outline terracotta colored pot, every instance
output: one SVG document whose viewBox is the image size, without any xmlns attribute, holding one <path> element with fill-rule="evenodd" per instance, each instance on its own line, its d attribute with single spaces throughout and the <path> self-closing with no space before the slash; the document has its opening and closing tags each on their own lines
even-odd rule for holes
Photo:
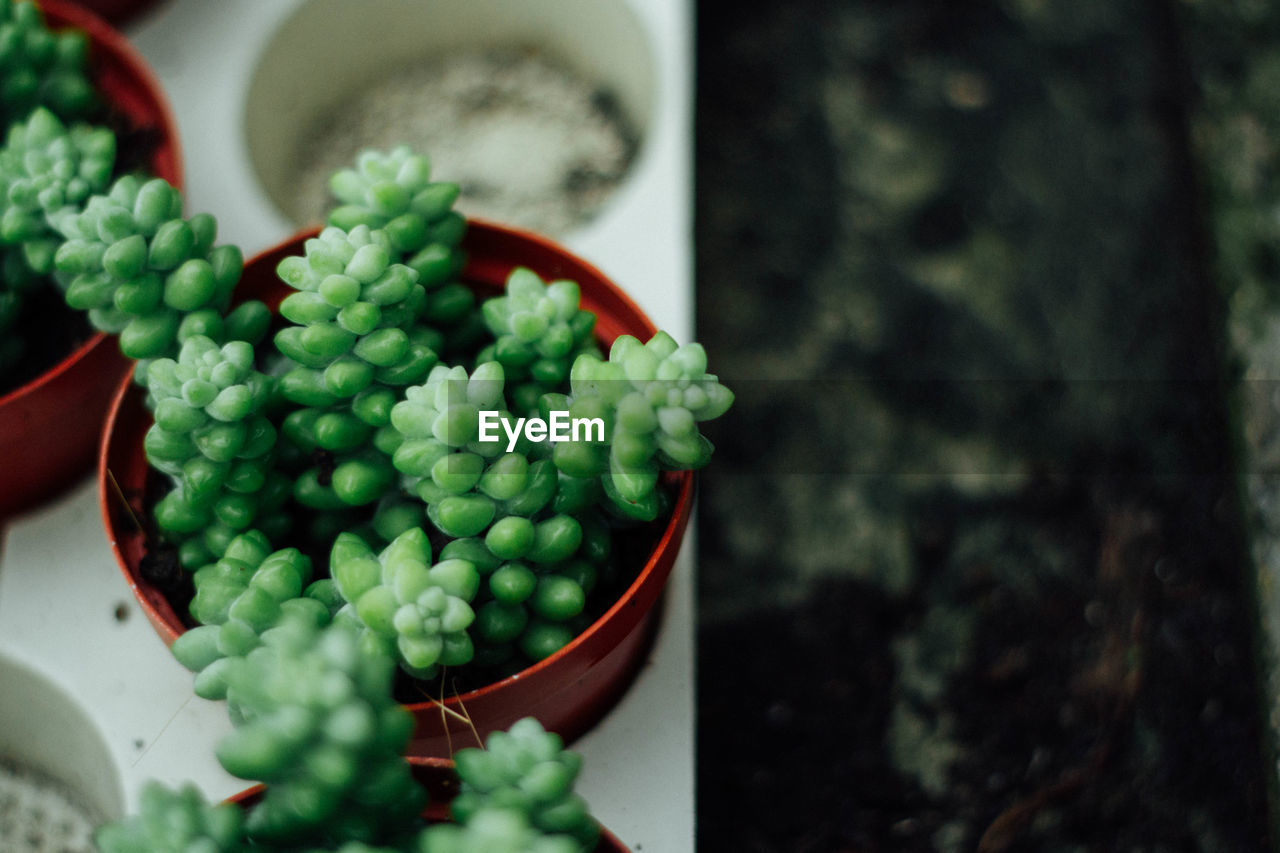
<svg viewBox="0 0 1280 853">
<path fill-rule="evenodd" d="M 569 741 L 584 733 L 619 699 L 643 663 L 658 617 L 656 606 L 682 542 L 693 499 L 693 474 L 673 475 L 678 492 L 673 511 L 631 585 L 605 613 L 563 649 L 514 676 L 446 700 L 443 704 L 470 717 L 481 737 L 530 715 Z M 119 564 L 153 626 L 168 645 L 186 628 L 161 591 L 141 578 L 139 568 L 147 543 L 123 506 L 116 481 L 139 518 L 143 512 L 142 498 L 148 471 L 142 439 L 151 422 L 139 390 L 127 380 L 122 383 L 108 419 L 100 459 L 100 499 L 108 536 Z M 604 346 L 624 332 L 646 340 L 657 330 L 632 301 L 596 269 L 545 238 L 473 220 L 463 244 L 470 258 L 462 279 L 480 289 L 500 289 L 512 267 L 524 264 L 546 279 L 567 277 L 580 283 L 583 307 L 597 314 L 596 334 Z M 409 705 L 417 723 L 410 754 L 449 757 L 453 748 L 476 745 L 471 728 L 430 702 Z M 302 253 L 302 243 L 311 230 L 257 256 L 247 264 L 241 292 L 263 299 L 274 308 L 288 291 L 273 273 L 281 258 Z"/>
<path fill-rule="evenodd" d="M 89 469 L 92 463 L 101 424 L 119 378 L 128 367 L 114 340 L 97 333 L 55 366 L 32 381 L 0 397 L 0 518 L 22 511 L 56 494 Z M 150 164 L 151 172 L 180 187 L 181 169 L 177 130 L 163 95 L 147 66 L 119 33 L 77 5 L 57 0 L 41 0 L 47 22 L 55 29 L 74 27 L 86 31 L 91 41 L 91 73 L 100 93 L 138 129 L 154 130 L 158 140 Z"/>
<path fill-rule="evenodd" d="M 428 791 L 428 802 L 422 817 L 429 822 L 448 821 L 448 805 L 457 794 L 458 780 L 452 760 L 436 758 L 411 758 L 409 760 L 415 779 Z M 241 805 L 245 810 L 257 804 L 266 788 L 262 785 L 256 785 L 227 798 L 224 802 Z M 593 853 L 630 853 L 621 841 L 606 829 L 601 827 L 601 837 Z"/>
</svg>

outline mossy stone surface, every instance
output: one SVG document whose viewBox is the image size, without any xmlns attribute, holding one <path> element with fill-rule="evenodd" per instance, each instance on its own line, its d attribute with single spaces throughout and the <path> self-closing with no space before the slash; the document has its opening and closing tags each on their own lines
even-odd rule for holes
<svg viewBox="0 0 1280 853">
<path fill-rule="evenodd" d="M 743 849 L 989 850 L 1261 849 L 1269 835 L 1267 793 L 1270 777 L 1254 643 L 1253 582 L 1237 497 L 1224 340 L 1227 317 L 1208 247 L 1210 226 L 1192 132 L 1193 73 L 1181 3 L 1039 0 L 956 4 L 807 1 L 699 4 L 697 255 L 699 336 L 737 396 L 734 418 L 712 433 L 717 463 L 701 475 L 699 578 L 699 828 L 704 840 Z"/>
</svg>

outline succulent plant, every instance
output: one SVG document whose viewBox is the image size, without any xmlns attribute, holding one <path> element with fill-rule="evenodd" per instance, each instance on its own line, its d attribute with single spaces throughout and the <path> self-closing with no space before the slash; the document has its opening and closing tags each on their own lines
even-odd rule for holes
<svg viewBox="0 0 1280 853">
<path fill-rule="evenodd" d="M 367 150 L 358 155 L 353 168 L 340 170 L 331 177 L 330 190 L 339 204 L 331 213 L 327 223 L 348 231 L 360 225 L 384 231 L 397 260 L 415 270 L 426 293 L 422 316 L 432 324 L 449 325 L 463 318 L 475 304 L 474 294 L 455 279 L 466 260 L 459 246 L 466 225 L 464 217 L 452 209 L 460 190 L 456 183 L 431 181 L 429 160 L 402 145 L 386 153 Z"/>
<path fill-rule="evenodd" d="M 267 783 L 262 801 L 248 814 L 247 831 L 256 839 L 297 843 L 312 840 L 377 842 L 402 836 L 413 827 L 426 799 L 402 758 L 413 726 L 411 715 L 391 697 L 392 660 L 377 647 L 361 643 L 356 632 L 339 623 L 320 630 L 309 619 L 290 616 L 261 635 L 261 644 L 244 657 L 229 658 L 225 674 L 229 706 L 238 726 L 217 745 L 217 757 L 230 774 Z"/>
<path fill-rule="evenodd" d="M 705 464 L 710 448 L 691 423 L 721 414 L 733 398 L 708 373 L 700 348 L 622 339 L 602 361 L 577 284 L 515 269 L 504 293 L 481 304 L 461 280 L 465 219 L 453 209 L 458 185 L 431 179 L 429 161 L 406 148 L 364 153 L 330 180 L 337 203 L 324 230 L 277 272 L 295 292 L 282 301 L 274 354 L 261 346 L 272 320 L 262 302 L 232 303 L 244 260 L 236 246 L 216 246 L 217 222 L 206 213 L 185 217 L 180 192 L 161 179 L 115 174 L 117 141 L 110 129 L 85 123 L 100 104 L 87 75 L 88 43 L 83 32 L 50 32 L 32 2 L 0 0 L 0 274 L 0 366 L 13 348 L 25 290 L 51 280 L 95 328 L 117 335 L 155 418 L 144 442 L 150 464 L 171 482 L 151 509 L 156 531 L 177 548 L 195 590 L 188 609 L 197 623 L 172 646 L 176 658 L 195 673 L 196 694 L 225 701 L 235 729 L 217 745 L 218 759 L 231 774 L 268 784 L 260 802 L 248 809 L 206 803 L 194 788 L 146 787 L 140 815 L 102 828 L 96 840 L 103 853 L 233 853 L 337 850 L 341 853 L 584 853 L 600 831 L 573 787 L 581 760 L 531 718 L 489 737 L 487 748 L 457 753 L 461 787 L 452 824 L 421 828 L 424 797 L 403 759 L 413 722 L 391 693 L 396 664 L 420 679 L 473 662 L 492 666 L 551 654 L 585 624 L 598 578 L 609 569 L 611 515 L 653 519 L 661 509 L 657 471 Z M 482 439 L 480 411 L 505 419 L 543 416 L 556 407 L 599 420 L 608 430 L 597 439 Z"/>
<path fill-rule="evenodd" d="M 527 815 L 518 809 L 506 808 L 487 808 L 474 813 L 466 824 L 437 824 L 424 829 L 418 841 L 415 853 L 581 853 L 586 849 L 572 836 L 558 833 L 546 834 L 531 824 Z"/>
<path fill-rule="evenodd" d="M 433 564 L 430 545 L 422 528 L 411 528 L 399 536 L 376 557 L 362 538 L 350 533 L 341 533 L 334 544 L 330 564 L 334 583 L 347 605 L 335 616 L 336 621 L 352 620 L 384 644 L 408 672 L 423 678 L 433 677 L 441 666 L 460 666 L 471 661 L 474 652 L 467 630 L 476 616 L 470 605 L 479 588 L 480 577 L 475 565 L 463 559 L 446 559 Z"/>
<path fill-rule="evenodd" d="M 490 361 L 469 374 L 462 366 L 433 368 L 423 385 L 406 388 L 403 399 L 390 410 L 390 423 L 400 438 L 395 443 L 393 463 L 402 476 L 403 485 L 423 500 L 432 523 L 449 537 L 460 538 L 477 535 L 494 521 L 501 501 L 526 493 L 530 484 L 527 461 L 520 455 L 508 462 L 499 457 L 501 444 L 480 441 L 480 415 L 486 409 L 508 416 L 503 399 L 504 373 L 500 365 Z"/>
<path fill-rule="evenodd" d="M 408 766 L 403 761 L 374 769 L 369 789 L 350 794 L 364 799 L 356 805 L 314 793 L 345 766 L 333 753 L 332 744 L 384 738 L 397 743 L 401 724 L 385 725 L 393 717 L 371 717 L 351 699 L 344 703 L 300 701 L 299 690 L 279 700 L 267 716 L 232 733 L 218 748 L 228 768 L 246 765 L 270 768 L 279 763 L 280 744 L 299 743 L 295 751 L 306 757 L 293 781 L 277 782 L 249 805 L 208 804 L 193 785 L 175 791 L 153 782 L 143 789 L 139 814 L 101 827 L 94 838 L 102 853 L 474 853 L 585 853 L 594 848 L 600 829 L 573 787 L 582 760 L 577 754 L 565 751 L 558 736 L 546 733 L 534 719 L 525 717 L 508 731 L 491 734 L 487 750 L 462 750 L 457 768 L 461 792 L 452 805 L 451 821 L 424 825 L 405 811 L 411 802 L 421 811 L 426 794 L 411 780 L 404 786 Z M 318 638 L 322 647 L 332 645 L 331 636 L 344 635 L 343 648 L 316 672 L 324 681 L 312 694 L 340 692 L 333 662 L 351 655 L 353 636 L 339 627 L 316 634 L 302 622 L 290 622 L 266 640 L 270 647 Z M 321 822 L 304 820 L 320 810 L 328 802 L 331 809 Z M 244 665 L 258 675 L 269 672 L 269 667 Z M 373 798 L 379 792 L 406 809 Z M 302 734 L 307 718 L 315 722 L 310 735 Z M 278 635 L 295 630 L 287 642 Z"/>
<path fill-rule="evenodd" d="M 156 504 L 153 515 L 160 529 L 181 543 L 180 561 L 190 568 L 221 557 L 233 536 L 255 525 L 272 531 L 288 523 L 279 513 L 289 492 L 289 483 L 271 466 L 277 431 L 263 412 L 275 385 L 254 367 L 254 348 L 246 341 L 232 341 L 220 347 L 202 334 L 185 339 L 177 359 L 159 358 L 151 362 L 147 377 L 155 422 L 146 434 L 145 449 L 152 466 L 172 477 L 174 487 Z"/>
<path fill-rule="evenodd" d="M 302 453 L 325 452 L 324 467 L 316 465 L 298 475 L 294 492 L 297 501 L 314 509 L 333 510 L 378 502 L 396 478 L 388 455 L 377 450 L 377 430 L 387 428 L 390 408 L 399 388 L 421 380 L 436 363 L 440 337 L 430 329 L 413 327 L 425 298 L 415 270 L 391 260 L 394 251 L 385 232 L 358 225 L 349 232 L 331 226 L 306 243 L 304 256 L 287 258 L 279 264 L 280 277 L 297 291 L 281 302 L 281 314 L 293 324 L 276 333 L 276 347 L 293 365 L 280 379 L 280 394 L 297 407 L 285 422 L 285 435 Z"/>
<path fill-rule="evenodd" d="M 27 0 L 0 0 L 0 70 L 3 74 L 0 90 L 0 121 L 6 127 L 28 115 L 34 107 L 44 105 L 65 121 L 86 118 L 99 104 L 98 96 L 87 75 L 89 47 L 86 35 L 74 28 L 54 33 L 46 26 L 39 6 Z"/>
<path fill-rule="evenodd" d="M 316 627 L 327 625 L 332 613 L 321 600 L 303 595 L 312 575 L 311 561 L 294 547 L 271 552 L 267 536 L 252 529 L 233 538 L 221 558 L 197 570 L 192 577 L 196 591 L 189 610 L 199 625 L 178 637 L 172 648 L 175 659 L 197 674 L 194 686 L 197 695 L 210 699 L 226 698 L 226 660 L 245 656 L 260 645 L 262 633 L 286 618 L 302 618 Z"/>
<path fill-rule="evenodd" d="M 330 188 L 339 205 L 331 213 L 327 223 L 348 231 L 360 225 L 384 231 L 397 260 L 415 271 L 425 292 L 422 313 L 423 319 L 442 328 L 461 322 L 476 304 L 473 293 L 456 279 L 465 259 L 459 245 L 465 230 L 465 219 L 451 208 L 460 193 L 457 183 L 430 181 L 430 161 L 403 145 L 385 153 L 368 150 L 359 154 L 353 168 L 338 171 L 331 177 Z"/>
<path fill-rule="evenodd" d="M 53 272 L 55 253 L 62 240 L 48 224 L 48 217 L 64 209 L 81 207 L 92 194 L 103 192 L 110 183 L 115 162 L 116 138 L 110 130 L 81 123 L 69 127 L 47 108 L 35 109 L 26 120 L 10 125 L 0 155 L 0 197 L 3 201 L 0 217 L 0 244 L 3 248 L 3 282 L 10 287 L 28 285 Z"/>
<path fill-rule="evenodd" d="M 297 291 L 281 302 L 280 313 L 293 324 L 275 335 L 279 350 L 298 364 L 297 379 L 284 382 L 282 390 L 289 399 L 306 406 L 330 404 L 351 398 L 376 381 L 388 385 L 407 385 L 434 365 L 434 356 L 416 349 L 406 330 L 412 326 L 425 296 L 414 270 L 392 260 L 392 250 L 386 233 L 357 225 L 350 233 L 331 226 L 305 243 L 305 256 L 285 258 L 278 266 L 279 277 Z M 300 374 L 300 370 L 320 371 L 316 374 Z"/>
<path fill-rule="evenodd" d="M 571 416 L 578 411 L 600 417 L 609 425 L 607 441 L 569 441 L 558 444 L 552 458 L 563 473 L 577 477 L 600 475 L 609 507 L 628 517 L 651 521 L 660 511 L 656 486 L 660 470 L 694 470 L 708 463 L 713 447 L 698 430 L 697 423 L 719 417 L 731 406 L 734 395 L 706 370 L 706 354 L 699 344 L 678 345 L 670 336 L 661 331 L 644 344 L 630 335 L 619 336 L 612 345 L 607 362 L 586 354 L 575 360 L 570 378 L 570 392 L 566 400 Z"/>
<path fill-rule="evenodd" d="M 513 411 L 524 414 L 536 414 L 541 394 L 556 390 L 564 384 L 574 359 L 582 353 L 598 353 L 592 334 L 596 319 L 594 314 L 580 309 L 580 289 L 576 282 L 563 279 L 545 283 L 533 270 L 517 267 L 507 278 L 505 294 L 486 301 L 483 306 L 484 321 L 495 341 L 480 352 L 479 361 L 494 359 L 503 366 L 511 385 L 508 391 Z"/>
<path fill-rule="evenodd" d="M 148 782 L 142 790 L 138 815 L 102 826 L 94 837 L 96 847 L 103 853 L 246 853 L 242 811 L 232 804 L 210 805 L 193 785 L 188 784 L 175 791 L 155 782 Z"/>
<path fill-rule="evenodd" d="M 523 718 L 508 730 L 491 733 L 482 749 L 472 748 L 457 751 L 454 756 L 461 785 L 450 812 L 457 823 L 469 826 L 495 809 L 513 812 L 527 817 L 529 826 L 547 834 L 569 836 L 577 842 L 579 852 L 592 849 L 599 836 L 599 826 L 591 816 L 585 800 L 574 791 L 574 784 L 581 768 L 581 756 L 565 749 L 559 735 L 545 731 L 535 718 Z"/>
<path fill-rule="evenodd" d="M 180 563 L 194 574 L 193 616 L 207 628 L 179 647 L 205 696 L 223 696 L 230 661 L 259 647 L 273 620 L 297 609 L 319 626 L 326 612 L 394 655 L 408 672 L 427 678 L 444 666 L 508 667 L 549 656 L 588 624 L 600 578 L 613 576 L 610 530 L 618 523 L 655 520 L 667 506 L 659 472 L 704 465 L 711 451 L 695 423 L 722 414 L 733 398 L 706 369 L 705 353 L 660 334 L 645 344 L 623 335 L 602 360 L 593 338 L 594 316 L 581 309 L 579 288 L 569 280 L 546 282 L 528 268 L 512 269 L 505 293 L 471 309 L 455 328 L 478 327 L 487 338 L 454 364 L 444 325 L 433 320 L 423 276 L 437 286 L 458 271 L 451 186 L 430 182 L 426 161 L 400 149 L 387 155 L 367 154 L 333 180 L 342 204 L 330 225 L 305 243 L 303 255 L 281 260 L 276 272 L 294 291 L 279 304 L 285 324 L 274 336 L 276 354 L 254 350 L 269 325 L 265 307 L 254 301 L 229 311 L 230 289 L 239 278 L 239 251 L 213 245 L 217 224 L 208 216 L 180 217 L 180 194 L 163 181 L 124 177 L 78 206 L 73 199 L 46 217 L 63 241 L 53 257 L 71 305 L 87 309 L 98 326 L 119 331 L 124 352 L 137 359 L 155 421 L 145 441 L 148 458 L 174 485 L 152 508 L 158 531 L 178 547 Z M 594 435 L 521 432 L 519 423 L 565 416 L 599 426 Z M 288 584 L 262 589 L 256 573 L 286 564 L 293 566 Z M 445 245 L 452 260 L 424 273 L 411 259 Z M 311 587 L 298 549 L 331 556 Z M 429 539 L 439 537 L 440 559 L 433 566 Z M 397 569 L 413 551 L 415 571 Z"/>
<path fill-rule="evenodd" d="M 197 622 L 172 647 L 204 698 L 225 699 L 236 730 L 218 745 L 218 758 L 231 774 L 268 783 L 265 797 L 248 812 L 240 839 L 191 840 L 190 851 L 219 851 L 223 842 L 264 850 L 581 853 L 593 847 L 599 831 L 573 787 L 580 761 L 533 719 L 490 737 L 487 748 L 457 753 L 462 790 L 454 805 L 457 826 L 417 828 L 423 798 L 401 759 L 413 722 L 391 693 L 395 665 L 421 679 L 471 664 L 501 670 L 548 656 L 571 640 L 607 602 L 596 599 L 615 570 L 613 530 L 657 518 L 667 505 L 660 472 L 704 466 L 712 450 L 696 423 L 724 414 L 733 397 L 707 369 L 704 351 L 660 333 L 646 343 L 623 335 L 602 358 L 575 282 L 543 280 L 528 268 L 511 271 L 506 293 L 479 305 L 458 280 L 463 219 L 450 210 L 457 187 L 430 181 L 426 160 L 399 148 L 388 155 L 366 154 L 332 181 L 341 202 L 327 227 L 276 270 L 293 291 L 281 303 L 273 353 L 260 346 L 270 320 L 261 302 L 229 309 L 241 261 L 237 249 L 213 246 L 217 224 L 208 216 L 181 217 L 181 198 L 169 184 L 126 176 L 87 200 L 65 190 L 44 219 L 62 240 L 52 258 L 70 305 L 87 310 L 97 326 L 120 334 L 123 352 L 136 359 L 155 421 L 144 443 L 152 466 L 171 478 L 172 488 L 151 508 L 156 526 L 194 574 L 190 613 Z M 590 426 L 583 436 L 555 432 L 559 414 Z"/>
<path fill-rule="evenodd" d="M 461 240 L 466 221 L 452 209 L 459 194 L 459 185 L 449 182 L 433 182 L 430 178 L 430 161 L 404 145 L 385 153 L 366 149 L 358 155 L 353 168 L 339 170 L 330 178 L 330 191 L 339 204 L 330 213 L 328 223 L 348 231 L 360 225 L 386 232 L 394 249 L 402 255 L 417 253 L 430 246 L 441 246 L 453 251 Z M 454 274 L 461 268 L 461 256 L 456 256 Z"/>
<path fill-rule="evenodd" d="M 39 106 L 25 121 L 10 126 L 0 156 L 0 337 L 0 371 L 14 366 L 26 351 L 28 338 L 45 330 L 41 323 L 34 324 L 32 295 L 38 288 L 47 288 L 60 238 L 48 224 L 48 213 L 85 202 L 90 193 L 103 190 L 110 179 L 115 153 L 115 137 L 109 130 L 78 124 L 69 128 L 47 109 Z"/>
<path fill-rule="evenodd" d="M 118 334 L 122 353 L 141 362 L 175 356 L 183 339 L 196 333 L 220 341 L 257 341 L 265 331 L 270 315 L 260 303 L 247 303 L 226 314 L 244 260 L 236 246 L 214 246 L 217 226 L 215 218 L 203 213 L 183 220 L 181 194 L 160 177 L 145 181 L 128 174 L 116 180 L 106 195 L 93 195 L 82 208 L 67 207 L 50 215 L 50 223 L 64 238 L 54 257 L 55 270 L 67 277 L 66 300 L 71 307 L 87 311 L 91 322 L 100 330 Z M 137 378 L 145 383 L 145 369 Z"/>
</svg>

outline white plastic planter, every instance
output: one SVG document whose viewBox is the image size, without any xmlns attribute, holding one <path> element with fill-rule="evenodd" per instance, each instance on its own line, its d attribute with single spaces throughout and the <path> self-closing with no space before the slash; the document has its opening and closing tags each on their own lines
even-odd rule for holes
<svg viewBox="0 0 1280 853">
<path fill-rule="evenodd" d="M 585 155 L 619 135 L 634 137 L 641 152 L 655 114 L 656 72 L 649 35 L 625 0 L 431 0 L 409 4 L 397 0 L 308 0 L 299 4 L 270 37 L 253 69 L 244 106 L 245 141 L 253 174 L 275 206 L 300 226 L 310 225 L 324 208 L 324 179 L 333 167 L 347 163 L 361 147 L 411 141 L 432 158 L 438 178 L 462 183 L 461 212 L 559 238 L 572 227 L 545 213 L 569 195 L 557 182 L 576 154 L 592 165 L 606 165 Z M 620 173 L 592 218 L 604 216 L 635 174 L 617 159 Z M 593 99 L 597 93 L 607 95 L 619 115 L 607 118 Z M 484 190 L 472 199 L 467 190 L 478 183 Z M 332 155 L 315 170 L 318 152 Z M 320 202 L 300 207 L 300 195 Z M 297 186 L 300 177 L 317 186 Z"/>
<path fill-rule="evenodd" d="M 124 815 L 124 799 L 119 769 L 92 716 L 67 693 L 38 672 L 12 658 L 0 654 L 0 784 L 7 793 L 0 815 L 6 826 L 0 833 L 0 843 L 10 850 L 27 843 L 31 837 L 41 838 L 50 850 L 57 844 L 81 842 L 98 822 Z"/>
</svg>

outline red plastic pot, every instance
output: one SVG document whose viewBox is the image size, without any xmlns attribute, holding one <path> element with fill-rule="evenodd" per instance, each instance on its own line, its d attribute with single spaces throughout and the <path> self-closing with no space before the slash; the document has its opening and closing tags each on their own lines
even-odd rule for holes
<svg viewBox="0 0 1280 853">
<path fill-rule="evenodd" d="M 569 741 L 584 733 L 619 699 L 644 661 L 657 621 L 657 604 L 682 542 L 693 499 L 693 474 L 686 472 L 675 476 L 678 492 L 671 515 L 646 556 L 635 580 L 615 603 L 583 633 L 553 655 L 511 677 L 445 700 L 443 705 L 469 717 L 481 737 L 531 715 Z M 148 469 L 142 439 L 151 422 L 139 390 L 128 380 L 122 383 L 108 418 L 100 459 L 100 499 L 105 525 L 115 556 L 149 620 L 168 645 L 186 629 L 162 592 L 144 580 L 138 570 L 148 544 L 121 502 L 121 492 L 140 518 Z M 628 296 L 596 269 L 549 240 L 524 232 L 473 220 L 463 244 L 469 258 L 462 280 L 481 290 L 499 290 L 514 266 L 528 266 L 545 279 L 568 278 L 580 283 L 583 307 L 597 314 L 596 335 L 605 347 L 624 332 L 647 341 L 657 330 Z M 436 701 L 408 705 L 417 722 L 410 754 L 448 757 L 453 748 L 476 745 L 471 727 L 442 710 Z M 240 292 L 263 299 L 274 308 L 289 290 L 275 278 L 275 268 L 283 257 L 302 254 L 303 242 L 311 230 L 255 257 L 247 265 Z"/>
<path fill-rule="evenodd" d="M 452 760 L 437 758 L 411 758 L 409 760 L 414 778 L 428 791 L 428 802 L 422 817 L 429 822 L 440 822 L 449 820 L 448 806 L 457 794 L 458 780 Z M 225 802 L 239 805 L 246 810 L 259 802 L 266 789 L 265 785 L 256 785 L 227 798 Z M 600 840 L 592 853 L 629 853 L 624 843 L 602 826 Z"/>
<path fill-rule="evenodd" d="M 119 377 L 128 367 L 114 340 L 97 333 L 50 370 L 0 398 L 0 518 L 22 511 L 56 494 L 89 469 L 93 461 L 99 431 Z M 177 129 L 161 90 L 145 63 L 118 32 L 79 6 L 59 0 L 41 0 L 46 20 L 53 29 L 73 27 L 86 31 L 91 41 L 91 72 L 98 89 L 107 101 L 137 128 L 154 130 L 158 139 L 150 164 L 153 173 L 180 187 L 181 169 Z"/>
</svg>

